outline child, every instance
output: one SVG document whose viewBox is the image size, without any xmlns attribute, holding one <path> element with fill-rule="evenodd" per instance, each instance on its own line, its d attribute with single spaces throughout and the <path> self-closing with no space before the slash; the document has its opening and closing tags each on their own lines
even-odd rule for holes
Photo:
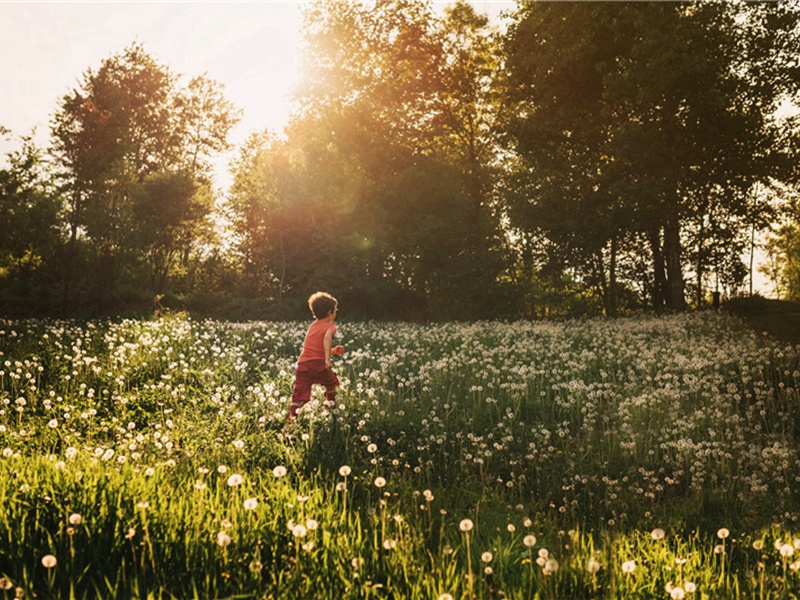
<svg viewBox="0 0 800 600">
<path fill-rule="evenodd" d="M 335 404 L 336 388 L 341 384 L 332 369 L 331 354 L 343 354 L 343 346 L 330 347 L 337 328 L 333 325 L 338 307 L 338 301 L 328 293 L 316 292 L 308 300 L 309 307 L 317 319 L 309 326 L 298 362 L 294 389 L 286 419 L 287 423 L 297 417 L 297 411 L 309 401 L 311 396 L 311 388 L 313 384 L 321 384 L 325 386 L 326 404 Z"/>
</svg>

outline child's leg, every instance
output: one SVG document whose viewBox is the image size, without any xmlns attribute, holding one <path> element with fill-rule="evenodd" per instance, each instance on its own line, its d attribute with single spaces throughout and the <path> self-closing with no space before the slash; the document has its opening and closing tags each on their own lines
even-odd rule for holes
<svg viewBox="0 0 800 600">
<path fill-rule="evenodd" d="M 287 421 L 295 419 L 300 408 L 310 401 L 312 381 L 307 370 L 297 369 L 294 390 L 291 398 L 291 402 L 286 419 Z"/>
<path fill-rule="evenodd" d="M 325 404 L 326 408 L 331 409 L 335 407 L 336 395 L 336 388 L 340 386 L 338 378 L 332 369 L 327 369 L 323 381 L 319 382 L 325 386 Z"/>
</svg>

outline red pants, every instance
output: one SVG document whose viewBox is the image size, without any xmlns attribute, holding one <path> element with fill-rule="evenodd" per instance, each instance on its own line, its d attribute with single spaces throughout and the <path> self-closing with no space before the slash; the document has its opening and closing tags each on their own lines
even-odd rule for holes
<svg viewBox="0 0 800 600">
<path fill-rule="evenodd" d="M 297 365 L 295 384 L 288 413 L 292 418 L 296 417 L 297 411 L 309 401 L 311 396 L 311 389 L 313 384 L 319 384 L 324 385 L 326 389 L 325 394 L 326 402 L 335 403 L 336 388 L 341 384 L 333 370 L 325 365 L 325 361 L 321 359 L 302 362 Z"/>
</svg>

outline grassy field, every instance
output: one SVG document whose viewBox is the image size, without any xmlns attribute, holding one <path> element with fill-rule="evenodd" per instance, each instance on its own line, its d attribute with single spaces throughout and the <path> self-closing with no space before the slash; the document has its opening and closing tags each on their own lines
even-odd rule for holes
<svg viewBox="0 0 800 600">
<path fill-rule="evenodd" d="M 293 367 L 307 323 L 222 323 L 178 317 L 100 322 L 0 321 L 0 597 L 79 598 L 562 598 L 794 598 L 800 594 L 800 426 L 798 347 L 754 331 L 729 314 L 708 312 L 670 316 L 527 323 L 413 324 L 341 323 L 338 338 L 347 351 L 334 365 L 343 384 L 335 410 L 323 412 L 320 392 L 288 430 L 281 425 L 293 381 Z"/>
</svg>

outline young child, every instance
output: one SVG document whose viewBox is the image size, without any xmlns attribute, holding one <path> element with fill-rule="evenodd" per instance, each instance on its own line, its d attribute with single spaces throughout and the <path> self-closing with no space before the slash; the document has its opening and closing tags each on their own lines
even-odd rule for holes
<svg viewBox="0 0 800 600">
<path fill-rule="evenodd" d="M 336 388 L 341 384 L 332 369 L 331 354 L 342 354 L 344 350 L 343 346 L 332 347 L 332 341 L 337 329 L 333 324 L 338 308 L 338 301 L 328 293 L 316 292 L 307 301 L 316 320 L 309 326 L 298 362 L 294 389 L 286 418 L 287 422 L 294 420 L 299 409 L 310 401 L 312 384 L 320 384 L 326 386 L 325 397 L 327 405 L 335 404 Z"/>
</svg>

